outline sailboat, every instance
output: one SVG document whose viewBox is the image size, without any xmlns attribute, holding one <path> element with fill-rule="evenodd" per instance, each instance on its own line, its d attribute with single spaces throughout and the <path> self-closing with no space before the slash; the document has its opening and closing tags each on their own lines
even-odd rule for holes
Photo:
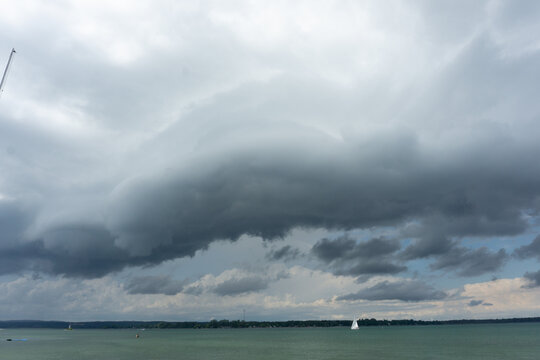
<svg viewBox="0 0 540 360">
<path fill-rule="evenodd" d="M 351 330 L 358 330 L 359 328 L 356 318 L 354 318 L 351 326 Z"/>
</svg>

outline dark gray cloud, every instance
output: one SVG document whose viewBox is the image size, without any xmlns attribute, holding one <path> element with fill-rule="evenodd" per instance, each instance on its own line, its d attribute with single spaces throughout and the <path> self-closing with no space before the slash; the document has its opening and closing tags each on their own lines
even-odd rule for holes
<svg viewBox="0 0 540 360">
<path fill-rule="evenodd" d="M 540 286 L 540 270 L 536 272 L 528 272 L 524 274 L 524 278 L 528 280 L 529 283 L 525 286 L 531 288 Z"/>
<path fill-rule="evenodd" d="M 375 238 L 362 242 L 357 242 L 346 235 L 333 240 L 325 238 L 317 242 L 312 248 L 311 252 L 319 259 L 328 264 L 336 275 L 347 275 L 358 276 L 363 275 L 394 274 L 404 271 L 408 268 L 402 265 L 398 265 L 392 262 L 394 259 L 390 256 L 395 253 L 400 247 L 399 241 L 380 238 Z"/>
<path fill-rule="evenodd" d="M 432 256 L 443 255 L 447 253 L 455 247 L 456 242 L 443 235 L 423 234 L 421 238 L 405 248 L 399 256 L 406 260 L 411 260 L 421 258 L 426 258 Z"/>
<path fill-rule="evenodd" d="M 156 294 L 175 295 L 183 290 L 185 282 L 172 279 L 170 276 L 160 275 L 155 276 L 149 276 L 135 277 L 131 279 L 124 285 L 124 289 L 131 294 Z"/>
<path fill-rule="evenodd" d="M 0 255 L 1 262 L 0 273 L 5 274 L 26 270 L 65 275 L 73 277 L 100 277 L 123 268 L 129 256 L 127 252 L 114 246 L 113 239 L 105 229 L 89 225 L 72 224 L 72 225 L 48 231 L 38 240 L 5 246 L 1 248 Z"/>
<path fill-rule="evenodd" d="M 291 247 L 290 245 L 286 245 L 278 249 L 274 249 L 269 252 L 266 257 L 271 260 L 280 260 L 284 261 L 293 260 L 300 256 L 301 254 L 299 249 Z"/>
<path fill-rule="evenodd" d="M 485 247 L 482 247 L 474 250 L 463 247 L 455 247 L 443 256 L 438 257 L 436 261 L 430 265 L 431 268 L 437 270 L 449 270 L 456 271 L 458 275 L 465 276 L 475 276 L 499 270 L 505 263 L 508 259 L 508 255 L 504 249 L 500 249 L 499 251 L 492 251 Z"/>
<path fill-rule="evenodd" d="M 407 267 L 402 265 L 397 265 L 388 261 L 381 259 L 376 259 L 372 260 L 361 260 L 355 265 L 348 267 L 343 268 L 343 267 L 336 268 L 333 272 L 337 275 L 349 275 L 353 276 L 368 275 L 395 274 L 402 272 L 407 270 Z"/>
<path fill-rule="evenodd" d="M 357 242 L 349 237 L 347 234 L 334 240 L 330 240 L 326 238 L 320 240 L 313 246 L 312 251 L 318 258 L 328 263 L 336 260 L 362 258 L 370 258 L 388 255 L 397 251 L 400 247 L 399 241 L 380 238 L 375 238 L 362 242 Z"/>
<path fill-rule="evenodd" d="M 250 269 L 253 271 L 244 271 L 234 270 L 231 274 L 231 270 L 226 271 L 219 276 L 207 275 L 196 281 L 190 284 L 186 284 L 183 288 L 182 293 L 192 295 L 199 295 L 204 293 L 208 294 L 212 293 L 222 296 L 235 296 L 254 292 L 258 292 L 267 289 L 271 283 L 284 279 L 289 278 L 290 274 L 287 270 L 274 271 L 270 271 L 267 268 L 263 269 Z"/>
<path fill-rule="evenodd" d="M 248 276 L 250 277 L 235 278 L 224 281 L 213 288 L 212 291 L 217 294 L 223 296 L 234 296 L 247 293 L 260 291 L 266 289 L 270 283 L 269 279 L 256 276 Z"/>
<path fill-rule="evenodd" d="M 480 305 L 485 306 L 493 306 L 493 304 L 491 303 L 486 302 L 483 300 L 471 300 L 467 305 L 470 307 L 475 307 Z"/>
<path fill-rule="evenodd" d="M 440 300 L 446 298 L 447 294 L 441 291 L 439 291 L 423 282 L 415 280 L 403 280 L 399 281 L 393 282 L 386 281 L 380 282 L 373 286 L 362 290 L 358 292 L 345 295 L 339 297 L 336 299 L 349 301 L 360 300 L 369 300 L 373 301 L 382 300 L 397 300 L 409 302 L 415 302 L 431 300 Z"/>
<path fill-rule="evenodd" d="M 496 271 L 500 269 L 509 258 L 505 250 L 494 251 L 485 247 L 480 248 L 475 250 L 461 245 L 459 238 L 452 238 L 446 235 L 453 232 L 444 230 L 444 222 L 440 218 L 435 220 L 432 218 L 427 220 L 423 224 L 410 226 L 404 229 L 402 232 L 404 236 L 416 238 L 412 243 L 399 253 L 399 258 L 406 260 L 410 260 L 422 258 L 427 258 L 436 260 L 430 266 L 432 269 L 439 270 L 443 269 L 456 271 L 458 275 L 465 276 L 474 276 Z M 455 234 L 460 236 L 464 234 Z"/>
<path fill-rule="evenodd" d="M 402 236 L 416 239 L 399 255 L 406 260 L 441 256 L 455 250 L 459 245 L 459 239 L 465 236 L 498 236 L 505 235 L 509 236 L 521 233 L 526 227 L 525 221 L 519 213 L 507 214 L 509 218 L 505 218 L 503 211 L 494 219 L 483 219 L 477 218 L 476 210 L 469 210 L 473 205 L 466 205 L 470 201 L 454 194 L 445 194 L 443 201 L 445 210 L 441 213 L 424 217 L 421 222 L 403 228 Z M 458 203 L 450 204 L 455 201 Z"/>
<path fill-rule="evenodd" d="M 325 238 L 316 243 L 312 248 L 312 252 L 320 259 L 328 263 L 329 263 L 337 259 L 343 258 L 348 252 L 352 252 L 356 245 L 355 241 L 347 236 L 345 236 L 334 240 L 330 240 Z"/>
<path fill-rule="evenodd" d="M 0 200 L 0 245 L 6 246 L 7 245 L 17 244 L 21 233 L 30 225 L 32 218 L 31 213 L 27 213 L 22 205 L 12 201 L 6 202 Z"/>
<path fill-rule="evenodd" d="M 480 305 L 483 303 L 483 300 L 471 300 L 468 304 L 468 306 L 472 307 Z"/>
<path fill-rule="evenodd" d="M 540 235 L 539 234 L 530 244 L 520 247 L 514 251 L 513 255 L 521 259 L 523 259 L 535 257 L 539 259 L 540 259 Z"/>
<path fill-rule="evenodd" d="M 34 242 L 27 244 L 23 244 L 12 246 L 6 246 L 1 249 L 0 254 L 0 274 L 4 275 L 5 274 L 20 272 L 24 270 L 43 271 L 43 262 L 44 252 L 42 242 Z M 50 262 L 47 266 L 51 266 Z"/>
</svg>

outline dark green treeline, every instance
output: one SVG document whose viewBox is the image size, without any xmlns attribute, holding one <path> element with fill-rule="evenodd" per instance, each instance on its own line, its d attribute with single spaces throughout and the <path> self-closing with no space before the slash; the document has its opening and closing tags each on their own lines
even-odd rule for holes
<svg viewBox="0 0 540 360">
<path fill-rule="evenodd" d="M 131 328 L 164 329 L 186 328 L 193 329 L 226 328 L 273 328 L 302 327 L 330 327 L 351 326 L 351 320 L 316 320 L 298 321 L 294 320 L 288 321 L 267 321 L 215 320 L 207 322 L 178 322 L 156 321 L 102 321 L 80 322 L 48 321 L 26 320 L 11 320 L 9 321 L 0 321 L 0 328 L 52 328 L 63 329 L 71 325 L 73 329 L 127 329 Z M 529 318 L 491 319 L 475 320 L 471 319 L 434 321 L 427 321 L 410 319 L 406 320 L 393 320 L 359 319 L 358 326 L 401 326 L 424 325 L 446 325 L 469 324 L 512 323 L 540 322 L 540 317 L 532 317 Z"/>
</svg>

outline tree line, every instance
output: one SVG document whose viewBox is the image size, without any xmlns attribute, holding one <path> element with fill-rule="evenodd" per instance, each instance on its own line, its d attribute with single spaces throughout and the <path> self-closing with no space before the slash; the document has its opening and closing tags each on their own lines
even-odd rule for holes
<svg viewBox="0 0 540 360">
<path fill-rule="evenodd" d="M 253 321 L 231 320 L 222 319 L 224 320 L 213 320 L 206 322 L 202 322 L 184 321 L 180 322 L 160 321 L 100 321 L 78 322 L 52 321 L 26 320 L 16 320 L 0 321 L 0 328 L 42 328 L 65 329 L 70 325 L 75 329 L 168 329 L 206 329 L 229 328 L 294 328 L 317 327 L 347 327 L 351 325 L 351 320 L 300 320 L 278 321 Z M 532 317 L 528 318 L 484 319 L 438 320 L 431 321 L 408 319 L 396 320 L 358 319 L 357 322 L 360 327 L 365 326 L 414 326 L 473 324 L 512 323 L 525 323 L 540 322 L 540 317 Z"/>
</svg>

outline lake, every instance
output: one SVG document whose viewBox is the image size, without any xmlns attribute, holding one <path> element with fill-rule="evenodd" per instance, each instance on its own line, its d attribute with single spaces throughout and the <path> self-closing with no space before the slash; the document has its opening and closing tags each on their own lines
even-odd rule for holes
<svg viewBox="0 0 540 360">
<path fill-rule="evenodd" d="M 250 359 L 442 359 L 540 359 L 540 323 L 521 324 L 457 325 L 423 326 L 363 327 L 354 332 L 346 328 L 284 328 L 262 329 L 197 329 L 104 330 L 8 329 L 0 330 L 0 358 L 13 360 L 24 359 L 78 360 L 121 359 L 131 360 L 146 359 Z M 26 341 L 6 341 L 7 338 L 16 339 L 26 339 Z"/>
</svg>

